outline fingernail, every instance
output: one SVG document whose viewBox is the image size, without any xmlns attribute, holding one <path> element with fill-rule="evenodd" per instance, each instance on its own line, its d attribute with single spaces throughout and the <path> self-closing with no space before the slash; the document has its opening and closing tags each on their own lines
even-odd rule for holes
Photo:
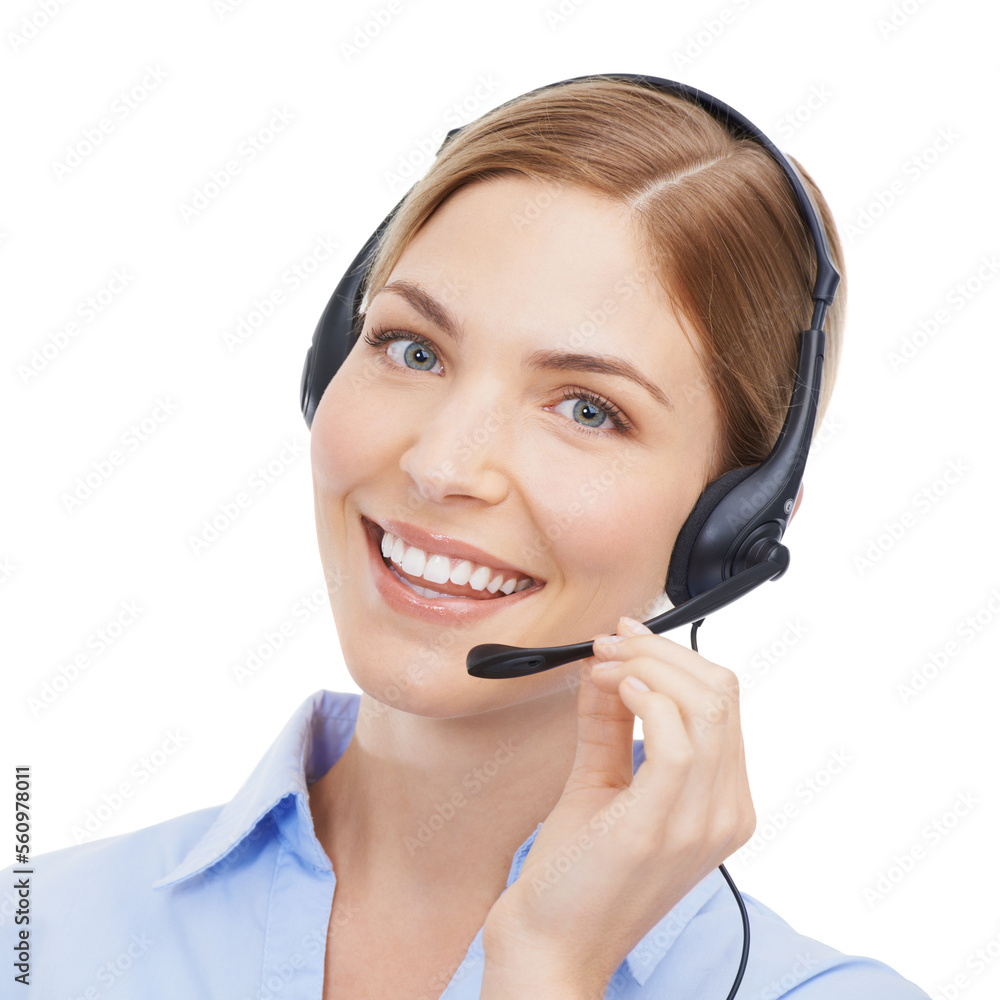
<svg viewBox="0 0 1000 1000">
<path fill-rule="evenodd" d="M 651 689 L 640 679 L 629 675 L 625 680 L 630 686 L 639 691 L 648 691 Z"/>
<path fill-rule="evenodd" d="M 597 661 L 594 665 L 594 669 L 601 670 L 605 670 L 614 668 L 620 665 L 622 661 L 618 660 L 610 660 L 606 661 Z"/>
<path fill-rule="evenodd" d="M 629 630 L 635 634 L 651 634 L 651 630 L 646 626 L 644 624 L 626 616 L 622 616 L 620 620 Z"/>
<path fill-rule="evenodd" d="M 624 640 L 628 636 L 606 634 L 608 635 L 600 635 L 594 638 L 594 643 L 616 643 Z"/>
</svg>

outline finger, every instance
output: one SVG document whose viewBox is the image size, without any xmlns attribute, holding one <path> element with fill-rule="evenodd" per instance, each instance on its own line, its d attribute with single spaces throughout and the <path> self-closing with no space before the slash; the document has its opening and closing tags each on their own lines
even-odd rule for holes
<svg viewBox="0 0 1000 1000">
<path fill-rule="evenodd" d="M 624 655 L 620 661 L 605 661 L 594 665 L 591 675 L 595 684 L 605 691 L 618 690 L 621 681 L 627 676 L 637 677 L 653 690 L 671 697 L 678 706 L 691 739 L 697 742 L 718 739 L 730 724 L 737 701 L 732 690 L 719 691 L 671 660 L 645 655 Z"/>
<path fill-rule="evenodd" d="M 591 670 L 585 664 L 581 669 L 578 696 L 578 736 L 576 757 L 566 786 L 567 791 L 598 788 L 619 788 L 628 784 L 633 777 L 632 754 L 634 727 L 634 714 L 623 702 L 616 691 L 599 688 L 590 677 Z"/>
<path fill-rule="evenodd" d="M 642 721 L 647 757 L 637 771 L 629 794 L 618 799 L 633 801 L 631 820 L 635 833 L 648 845 L 662 844 L 666 838 L 679 850 L 692 856 L 720 852 L 720 860 L 749 839 L 756 824 L 746 773 L 738 766 L 742 745 L 711 762 L 688 740 L 679 714 L 669 698 L 654 691 L 635 691 L 624 678 L 620 694 Z"/>
<path fill-rule="evenodd" d="M 728 670 L 673 642 L 659 644 L 661 648 L 685 651 L 680 665 L 693 668 L 700 678 L 708 677 L 715 686 L 717 702 L 721 702 L 724 718 L 716 719 L 711 709 L 701 719 L 711 725 L 718 721 L 725 721 L 723 743 L 717 769 L 704 768 L 705 760 L 695 761 L 688 784 L 698 781 L 700 788 L 708 792 L 708 798 L 720 803 L 722 808 L 714 807 L 706 818 L 708 825 L 704 834 L 712 839 L 721 838 L 731 841 L 734 849 L 749 839 L 756 825 L 746 766 L 745 750 L 739 715 L 740 686 L 737 676 Z M 644 624 L 623 615 L 618 624 L 618 634 L 638 636 L 655 634 Z M 710 782 L 710 788 L 705 789 L 705 782 Z"/>
<path fill-rule="evenodd" d="M 700 654 L 665 637 L 648 633 L 639 635 L 633 635 L 610 641 L 608 636 L 598 635 L 593 642 L 593 654 L 595 661 L 626 661 L 635 656 L 648 656 L 672 663 L 684 670 L 701 683 L 737 702 L 739 693 L 738 679 L 732 671 L 706 659 Z"/>
<path fill-rule="evenodd" d="M 687 745 L 695 754 L 688 773 L 688 784 L 683 794 L 682 821 L 696 838 L 714 829 L 722 829 L 727 839 L 731 813 L 741 808 L 736 804 L 745 798 L 747 785 L 739 719 L 730 712 L 731 699 L 721 701 L 717 693 L 675 664 L 646 657 L 635 657 L 609 670 L 594 670 L 600 686 L 617 690 L 624 703 L 643 720 L 643 734 L 648 760 L 656 746 L 666 746 L 668 757 L 666 773 L 654 767 L 646 779 L 658 781 L 657 788 L 663 793 L 661 785 L 675 769 L 674 748 L 683 745 L 674 729 L 679 718 Z M 626 678 L 637 678 L 648 688 L 648 692 L 635 692 Z M 641 713 L 638 706 L 646 703 L 655 708 L 663 699 L 671 706 Z M 656 798 L 657 808 L 664 808 L 668 799 Z M 644 698 L 647 693 L 659 698 Z"/>
<path fill-rule="evenodd" d="M 645 825 L 647 835 L 654 838 L 661 836 L 666 829 L 668 819 L 684 796 L 698 790 L 698 754 L 688 735 L 678 705 L 668 696 L 652 690 L 641 691 L 632 686 L 628 678 L 623 678 L 620 685 L 620 696 L 634 714 L 642 720 L 645 751 L 645 760 L 636 771 L 631 787 L 620 797 L 639 806 L 634 815 L 634 822 Z"/>
</svg>

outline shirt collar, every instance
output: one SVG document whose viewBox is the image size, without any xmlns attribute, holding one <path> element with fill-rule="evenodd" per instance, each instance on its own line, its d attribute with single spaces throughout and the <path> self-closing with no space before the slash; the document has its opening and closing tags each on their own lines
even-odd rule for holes
<svg viewBox="0 0 1000 1000">
<path fill-rule="evenodd" d="M 269 818 L 281 836 L 306 864 L 326 873 L 333 869 L 315 834 L 309 807 L 308 786 L 328 771 L 346 749 L 354 732 L 361 696 L 351 693 L 338 693 L 323 690 L 307 698 L 296 711 L 234 798 L 220 810 L 214 821 L 175 868 L 152 885 L 153 889 L 165 888 L 207 870 L 245 843 L 249 845 L 262 830 L 261 823 Z M 639 985 L 643 984 L 686 926 L 711 897 L 726 885 L 718 869 L 714 869 L 651 929 L 628 955 L 624 964 Z M 514 883 L 542 824 L 538 825 L 513 857 L 506 885 Z M 643 740 L 633 740 L 633 774 L 645 758 Z"/>
<path fill-rule="evenodd" d="M 258 826 L 285 799 L 290 798 L 281 813 L 294 809 L 299 823 L 280 823 L 281 834 L 292 841 L 290 845 L 305 862 L 322 871 L 331 871 L 331 864 L 315 835 L 306 787 L 327 771 L 346 749 L 354 730 L 360 699 L 360 695 L 320 691 L 308 698 L 293 715 L 234 798 L 222 808 L 212 824 L 194 845 L 177 867 L 153 884 L 153 888 L 166 887 L 204 871 L 224 858 L 257 830 Z"/>
</svg>

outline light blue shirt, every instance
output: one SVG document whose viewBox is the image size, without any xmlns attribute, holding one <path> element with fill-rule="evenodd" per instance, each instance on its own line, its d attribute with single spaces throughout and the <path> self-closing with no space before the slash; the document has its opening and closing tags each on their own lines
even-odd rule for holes
<svg viewBox="0 0 1000 1000">
<path fill-rule="evenodd" d="M 0 889 L 1 994 L 58 1000 L 177 1000 L 321 1000 L 326 939 L 335 900 L 336 875 L 313 829 L 306 788 L 334 764 L 352 739 L 360 696 L 320 691 L 303 703 L 230 803 L 194 812 L 141 830 L 43 854 L 30 860 L 30 987 L 13 982 L 12 959 L 17 931 L 13 916 L 14 865 L 4 871 Z M 739 913 L 727 884 L 717 869 L 693 888 L 631 951 L 607 987 L 607 1000 L 725 1000 L 738 965 L 743 935 Z M 928 1000 L 925 993 L 882 963 L 863 957 L 850 957 L 803 936 L 752 897 L 744 896 L 751 923 L 750 959 L 737 1000 Z M 484 968 L 481 927 L 458 970 L 436 983 L 414 985 L 440 1000 L 477 1000 Z M 507 886 L 517 878 L 540 824 L 512 857 Z M 645 759 L 642 741 L 633 742 L 633 769 Z M 333 909 L 333 927 L 351 917 Z"/>
</svg>

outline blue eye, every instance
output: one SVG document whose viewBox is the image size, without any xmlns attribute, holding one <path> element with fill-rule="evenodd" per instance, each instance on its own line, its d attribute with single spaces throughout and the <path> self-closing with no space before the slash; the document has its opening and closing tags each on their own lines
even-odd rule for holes
<svg viewBox="0 0 1000 1000">
<path fill-rule="evenodd" d="M 583 433 L 605 435 L 630 432 L 634 426 L 614 403 L 602 396 L 583 388 L 572 388 L 564 391 L 562 397 L 563 401 L 577 401 L 569 416 L 574 426 Z M 371 347 L 390 346 L 398 342 L 408 345 L 401 351 L 401 357 L 386 363 L 385 356 L 388 352 L 380 352 L 377 356 L 380 362 L 395 367 L 402 365 L 413 370 L 431 372 L 437 361 L 437 356 L 433 343 L 418 334 L 397 332 L 379 327 L 365 334 L 363 341 Z M 604 425 L 610 422 L 613 429 L 605 429 Z M 578 421 L 597 421 L 590 425 Z"/>
<path fill-rule="evenodd" d="M 421 336 L 412 334 L 405 335 L 379 328 L 366 334 L 363 342 L 373 347 L 393 344 L 398 341 L 411 345 L 402 351 L 402 362 L 408 367 L 422 371 L 429 371 L 436 359 L 436 354 L 431 343 Z"/>
<path fill-rule="evenodd" d="M 569 401 L 578 401 L 572 409 L 572 419 L 590 420 L 594 410 L 598 411 L 597 422 L 589 425 L 579 424 L 581 430 L 607 434 L 613 432 L 603 429 L 608 422 L 619 432 L 624 433 L 632 429 L 632 425 L 618 408 L 609 400 L 588 390 L 574 388 L 565 390 L 562 399 Z"/>
</svg>

